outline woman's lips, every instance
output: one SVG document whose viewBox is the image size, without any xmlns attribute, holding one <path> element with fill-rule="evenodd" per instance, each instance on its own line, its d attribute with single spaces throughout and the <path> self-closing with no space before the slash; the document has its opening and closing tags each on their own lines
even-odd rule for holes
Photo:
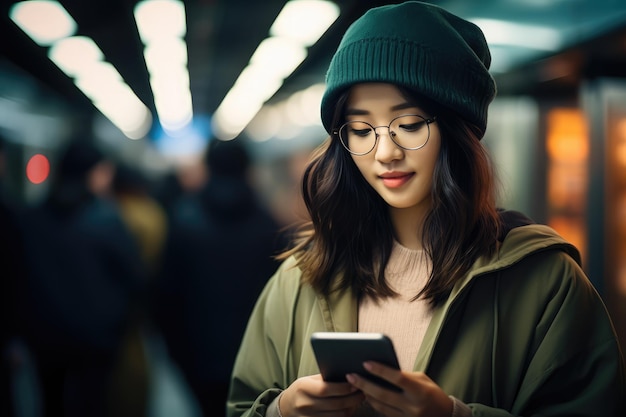
<svg viewBox="0 0 626 417">
<path fill-rule="evenodd" d="M 379 176 L 386 187 L 391 188 L 396 188 L 400 187 L 409 181 L 413 177 L 414 173 L 398 173 L 394 172 L 392 173 L 385 173 Z"/>
</svg>

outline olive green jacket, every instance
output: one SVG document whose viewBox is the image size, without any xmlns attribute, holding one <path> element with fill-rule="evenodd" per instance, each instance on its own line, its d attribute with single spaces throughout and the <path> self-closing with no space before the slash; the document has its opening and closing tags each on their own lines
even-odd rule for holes
<svg viewBox="0 0 626 417">
<path fill-rule="evenodd" d="M 446 303 L 436 308 L 415 361 L 414 371 L 423 371 L 445 391 L 469 405 L 474 416 L 576 416 L 623 417 L 626 388 L 623 361 L 615 332 L 602 300 L 580 267 L 579 252 L 547 226 L 528 225 L 512 229 L 501 243 L 496 255 L 490 259 L 479 259 L 464 279 L 457 283 Z M 263 416 L 272 400 L 298 377 L 319 373 L 310 343 L 310 335 L 316 331 L 357 331 L 357 300 L 350 291 L 336 291 L 329 297 L 320 296 L 309 286 L 300 284 L 300 270 L 294 266 L 294 259 L 287 259 L 268 283 L 253 311 L 234 366 L 227 408 L 227 416 Z"/>
</svg>

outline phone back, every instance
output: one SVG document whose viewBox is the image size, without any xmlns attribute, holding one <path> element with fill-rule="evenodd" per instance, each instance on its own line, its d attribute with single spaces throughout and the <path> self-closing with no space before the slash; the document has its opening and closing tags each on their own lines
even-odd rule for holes
<svg viewBox="0 0 626 417">
<path fill-rule="evenodd" d="M 311 337 L 311 342 L 321 374 L 325 381 L 334 382 L 346 382 L 345 375 L 349 373 L 357 373 L 381 385 L 398 390 L 397 387 L 391 385 L 387 382 L 369 373 L 363 366 L 363 361 L 375 361 L 394 368 L 399 369 L 399 365 L 392 342 L 386 335 L 379 333 L 335 332 L 316 332 Z"/>
</svg>

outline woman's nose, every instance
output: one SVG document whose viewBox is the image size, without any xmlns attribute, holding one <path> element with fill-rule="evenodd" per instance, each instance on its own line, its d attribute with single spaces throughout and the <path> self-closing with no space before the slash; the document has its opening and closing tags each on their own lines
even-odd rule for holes
<svg viewBox="0 0 626 417">
<path fill-rule="evenodd" d="M 376 131 L 377 139 L 375 154 L 376 159 L 382 162 L 388 162 L 402 158 L 404 154 L 403 150 L 392 140 L 393 132 L 388 128 L 385 130 L 378 127 Z"/>
</svg>

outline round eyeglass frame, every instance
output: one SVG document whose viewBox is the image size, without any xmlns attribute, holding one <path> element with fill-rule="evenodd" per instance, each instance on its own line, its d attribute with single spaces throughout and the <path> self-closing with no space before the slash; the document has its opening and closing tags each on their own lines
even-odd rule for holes
<svg viewBox="0 0 626 417">
<path fill-rule="evenodd" d="M 424 147 L 429 142 L 430 136 L 430 124 L 437 122 L 437 115 L 429 118 L 416 114 L 404 114 L 394 118 L 386 125 L 374 126 L 367 122 L 357 120 L 344 123 L 337 129 L 335 129 L 331 132 L 338 137 L 343 147 L 351 154 L 357 156 L 363 156 L 369 154 L 376 146 L 380 136 L 376 129 L 381 128 L 388 128 L 389 136 L 395 145 L 404 150 L 418 150 Z M 426 141 L 422 144 L 416 147 L 406 147 L 401 145 L 394 139 L 397 134 L 390 129 L 392 123 L 398 119 L 406 116 L 416 116 L 424 120 L 425 123 L 428 130 L 428 135 Z M 363 123 L 371 127 L 375 134 L 375 138 L 374 143 L 371 148 L 366 152 L 355 152 L 350 149 L 344 141 L 340 133 L 347 125 L 356 122 Z"/>
</svg>

